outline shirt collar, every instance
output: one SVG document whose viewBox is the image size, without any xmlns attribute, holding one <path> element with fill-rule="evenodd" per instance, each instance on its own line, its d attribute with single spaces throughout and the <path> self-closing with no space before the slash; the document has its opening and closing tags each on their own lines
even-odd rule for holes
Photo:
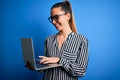
<svg viewBox="0 0 120 80">
<path fill-rule="evenodd" d="M 57 35 L 56 33 L 54 39 L 53 44 L 57 47 L 58 46 L 57 41 Z M 74 32 L 72 32 L 68 34 L 68 36 L 67 40 L 69 40 L 71 37 L 72 36 L 74 35 Z"/>
</svg>

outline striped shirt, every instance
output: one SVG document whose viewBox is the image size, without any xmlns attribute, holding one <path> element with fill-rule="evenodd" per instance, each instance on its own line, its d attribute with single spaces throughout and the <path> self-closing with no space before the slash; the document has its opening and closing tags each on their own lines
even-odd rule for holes
<svg viewBox="0 0 120 80">
<path fill-rule="evenodd" d="M 45 45 L 45 56 L 50 57 L 59 57 L 60 59 L 59 64 L 63 66 L 62 67 L 58 67 L 45 70 L 45 74 L 44 75 L 43 80 L 78 80 L 79 75 L 81 77 L 85 75 L 83 74 L 85 74 L 88 62 L 88 42 L 86 38 L 82 35 L 72 32 L 68 35 L 68 36 L 66 40 L 64 42 L 61 48 L 59 50 L 58 47 L 57 38 L 57 34 L 49 37 L 46 39 L 45 43 L 44 47 Z"/>
</svg>

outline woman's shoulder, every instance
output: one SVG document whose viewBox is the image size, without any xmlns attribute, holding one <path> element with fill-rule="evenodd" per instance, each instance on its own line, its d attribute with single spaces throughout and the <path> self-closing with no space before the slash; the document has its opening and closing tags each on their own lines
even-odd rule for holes
<svg viewBox="0 0 120 80">
<path fill-rule="evenodd" d="M 54 40 L 56 38 L 56 34 L 52 35 L 51 35 L 46 38 L 46 40 Z"/>
<path fill-rule="evenodd" d="M 88 41 L 87 37 L 85 35 L 78 33 L 74 33 L 76 37 L 82 41 Z"/>
</svg>

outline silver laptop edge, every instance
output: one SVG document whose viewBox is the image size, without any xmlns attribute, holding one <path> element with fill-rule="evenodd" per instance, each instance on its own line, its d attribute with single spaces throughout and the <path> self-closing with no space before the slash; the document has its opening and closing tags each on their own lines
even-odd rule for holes
<svg viewBox="0 0 120 80">
<path fill-rule="evenodd" d="M 47 64 L 47 66 L 45 67 L 38 68 L 35 61 L 34 51 L 33 42 L 32 38 L 21 38 L 22 48 L 24 61 L 26 66 L 27 63 L 31 64 L 32 68 L 34 68 L 36 70 L 41 70 L 50 68 L 62 66 L 58 64 Z M 29 56 L 28 54 L 29 52 Z"/>
<path fill-rule="evenodd" d="M 24 60 L 25 64 L 25 65 L 30 63 L 33 68 L 36 69 L 35 67 L 36 67 L 34 55 L 34 51 L 32 38 L 21 38 L 22 45 L 23 55 Z M 28 54 L 28 53 L 31 55 L 30 57 Z M 28 50 L 29 50 L 29 51 L 28 52 Z M 27 61 L 28 61 L 28 62 L 27 63 Z"/>
</svg>

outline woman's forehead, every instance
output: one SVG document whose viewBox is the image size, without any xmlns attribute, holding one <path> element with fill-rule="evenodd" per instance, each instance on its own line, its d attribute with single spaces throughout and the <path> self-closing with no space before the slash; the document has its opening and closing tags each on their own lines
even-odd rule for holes
<svg viewBox="0 0 120 80">
<path fill-rule="evenodd" d="M 51 11 L 51 15 L 55 15 L 59 13 L 63 13 L 65 11 L 62 11 L 61 7 L 55 7 L 57 8 L 53 8 Z"/>
</svg>

